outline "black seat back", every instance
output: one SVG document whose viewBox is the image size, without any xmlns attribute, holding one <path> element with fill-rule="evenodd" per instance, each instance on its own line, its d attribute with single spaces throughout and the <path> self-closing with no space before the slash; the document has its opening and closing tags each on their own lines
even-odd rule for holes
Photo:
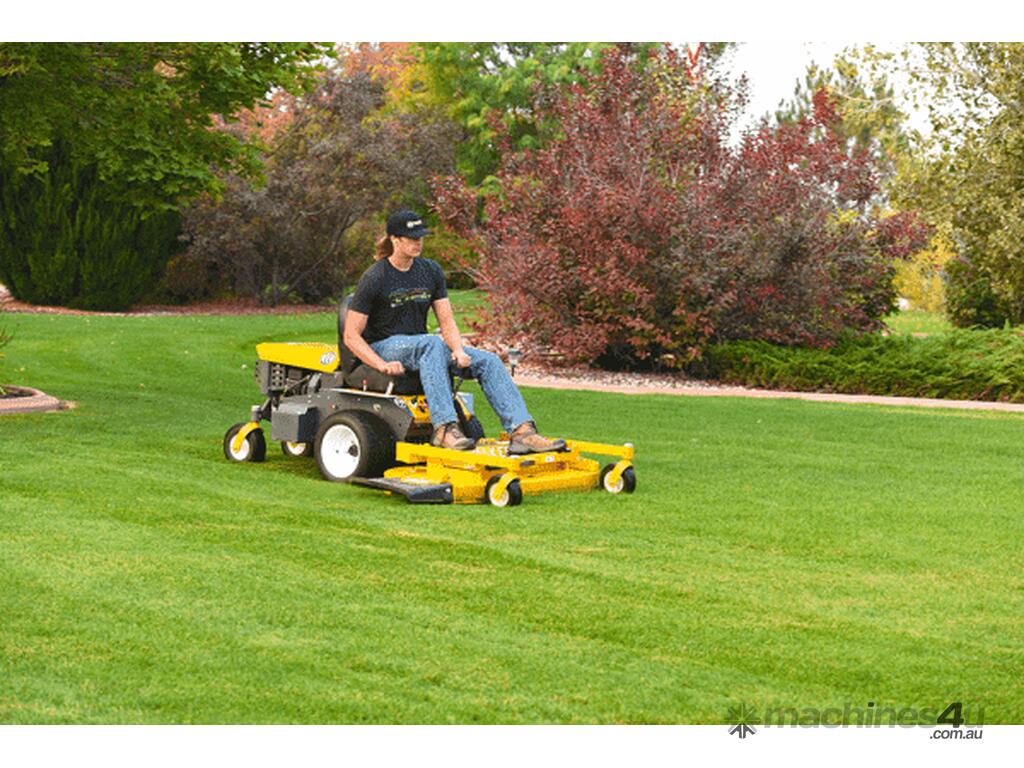
<svg viewBox="0 0 1024 768">
<path fill-rule="evenodd" d="M 361 363 L 358 359 L 344 344 L 344 328 L 348 310 L 354 294 L 349 294 L 343 298 L 339 304 L 338 311 L 338 338 L 339 360 L 340 361 L 339 370 L 342 374 L 348 374 Z"/>
<path fill-rule="evenodd" d="M 393 393 L 412 395 L 423 394 L 422 386 L 418 373 L 410 372 L 398 377 L 391 377 L 377 371 L 364 364 L 344 343 L 344 328 L 347 314 L 353 295 L 349 294 L 340 301 L 338 311 L 338 328 L 339 370 L 347 387 L 365 388 L 370 391 L 385 392 L 391 385 Z"/>
</svg>

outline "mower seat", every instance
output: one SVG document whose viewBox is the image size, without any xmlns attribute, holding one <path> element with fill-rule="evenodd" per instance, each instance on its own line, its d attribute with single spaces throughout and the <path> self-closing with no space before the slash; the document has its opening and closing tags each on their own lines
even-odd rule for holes
<svg viewBox="0 0 1024 768">
<path fill-rule="evenodd" d="M 344 383 L 348 387 L 374 392 L 388 392 L 389 387 L 394 384 L 391 393 L 398 395 L 423 395 L 424 393 L 418 373 L 409 371 L 401 376 L 390 376 L 374 369 L 361 362 L 355 368 L 344 376 Z"/>
<path fill-rule="evenodd" d="M 400 376 L 390 376 L 382 373 L 361 362 L 344 344 L 344 324 L 353 294 L 349 294 L 340 302 L 338 314 L 338 339 L 339 361 L 338 371 L 342 373 L 345 386 L 375 392 L 386 392 L 392 384 L 391 393 L 401 395 L 425 395 L 418 372 L 408 371 Z M 474 379 L 469 367 L 460 369 L 450 368 L 450 373 L 464 379 Z"/>
<path fill-rule="evenodd" d="M 409 371 L 400 376 L 390 376 L 374 369 L 359 360 L 344 344 L 344 327 L 348 309 L 352 299 L 351 293 L 340 302 L 338 313 L 338 330 L 339 370 L 342 374 L 345 386 L 373 392 L 387 392 L 390 385 L 394 385 L 390 392 L 400 395 L 424 395 L 419 375 L 416 371 Z"/>
</svg>

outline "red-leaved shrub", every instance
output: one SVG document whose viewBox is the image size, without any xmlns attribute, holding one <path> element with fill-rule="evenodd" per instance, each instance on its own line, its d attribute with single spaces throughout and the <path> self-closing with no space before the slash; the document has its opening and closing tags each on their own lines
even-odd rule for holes
<svg viewBox="0 0 1024 768">
<path fill-rule="evenodd" d="M 832 129 L 838 118 L 826 91 L 816 95 L 813 114 L 794 124 L 773 126 L 765 122 L 733 148 L 728 139 L 738 113 L 735 102 L 720 83 L 703 81 L 670 46 L 649 53 L 654 59 L 641 68 L 628 47 L 607 50 L 600 72 L 582 84 L 553 93 L 538 93 L 534 109 L 557 128 L 544 148 L 516 154 L 506 151 L 496 179 L 500 192 L 487 198 L 479 217 L 476 194 L 458 177 L 438 178 L 433 185 L 437 210 L 447 224 L 475 242 L 481 256 L 474 272 L 480 286 L 489 291 L 494 308 L 479 326 L 495 339 L 554 350 L 569 359 L 611 366 L 643 366 L 656 359 L 681 365 L 714 340 L 763 339 L 779 343 L 829 346 L 846 330 L 874 330 L 893 306 L 892 260 L 916 249 L 927 232 L 912 213 L 882 218 L 878 212 L 878 172 L 868 152 L 850 150 Z"/>
</svg>

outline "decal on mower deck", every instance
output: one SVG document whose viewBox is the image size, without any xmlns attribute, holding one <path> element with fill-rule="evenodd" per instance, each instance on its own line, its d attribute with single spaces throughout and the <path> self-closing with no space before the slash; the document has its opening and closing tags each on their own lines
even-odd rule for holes
<svg viewBox="0 0 1024 768">
<path fill-rule="evenodd" d="M 333 352 L 327 352 L 321 356 L 320 361 L 321 365 L 328 366 L 334 363 L 338 356 Z"/>
</svg>

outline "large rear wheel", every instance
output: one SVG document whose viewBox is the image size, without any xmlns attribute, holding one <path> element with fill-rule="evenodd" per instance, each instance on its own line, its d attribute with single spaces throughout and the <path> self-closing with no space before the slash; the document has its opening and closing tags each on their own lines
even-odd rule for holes
<svg viewBox="0 0 1024 768">
<path fill-rule="evenodd" d="M 333 414 L 322 422 L 316 436 L 314 452 L 319 469 L 325 479 L 336 482 L 344 482 L 356 477 L 378 477 L 394 462 L 395 449 L 393 437 L 385 425 L 371 416 L 357 411 Z"/>
</svg>

